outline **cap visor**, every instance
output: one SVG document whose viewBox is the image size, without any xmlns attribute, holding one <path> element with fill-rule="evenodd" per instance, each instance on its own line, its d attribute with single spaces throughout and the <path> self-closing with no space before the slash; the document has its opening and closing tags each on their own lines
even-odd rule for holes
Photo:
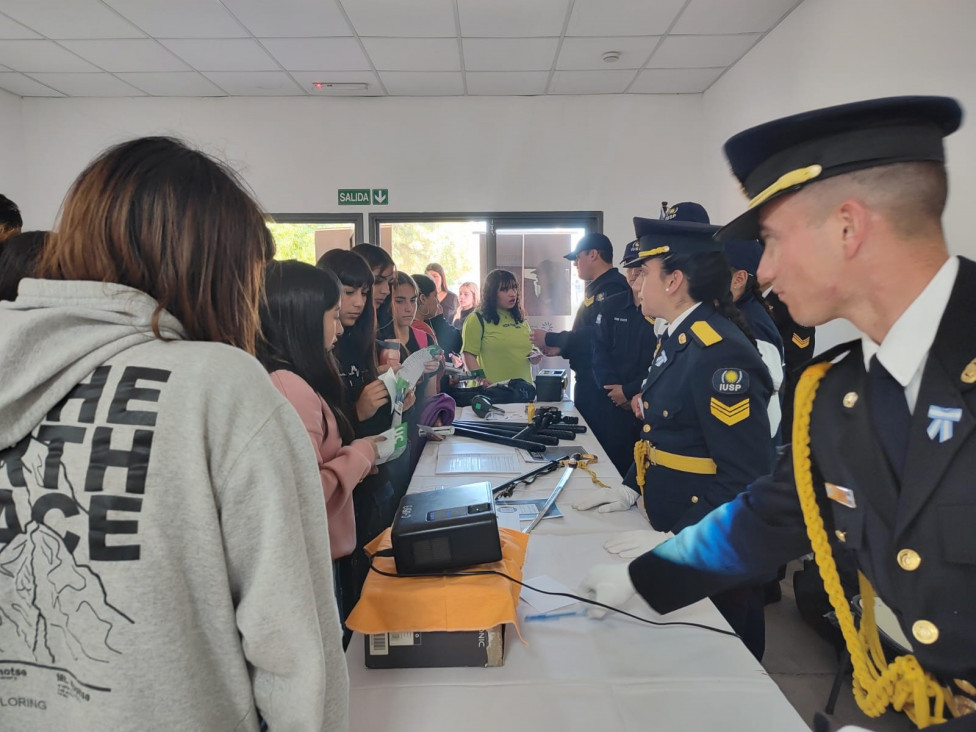
<svg viewBox="0 0 976 732">
<path fill-rule="evenodd" d="M 576 252 L 571 252 L 571 253 L 564 255 L 564 258 L 571 261 L 575 261 L 576 260 L 578 256 Z"/>
<path fill-rule="evenodd" d="M 745 212 L 728 223 L 717 231 L 713 238 L 718 241 L 724 241 L 728 239 L 759 239 L 759 207 Z"/>
</svg>

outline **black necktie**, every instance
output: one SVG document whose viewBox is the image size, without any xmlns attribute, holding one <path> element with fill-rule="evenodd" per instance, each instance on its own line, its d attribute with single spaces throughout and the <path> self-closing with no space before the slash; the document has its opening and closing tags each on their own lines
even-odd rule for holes
<svg viewBox="0 0 976 732">
<path fill-rule="evenodd" d="M 871 358 L 869 372 L 869 408 L 873 426 L 888 459 L 899 478 L 903 473 L 908 445 L 911 416 L 903 388 L 880 363 L 876 355 Z"/>
</svg>

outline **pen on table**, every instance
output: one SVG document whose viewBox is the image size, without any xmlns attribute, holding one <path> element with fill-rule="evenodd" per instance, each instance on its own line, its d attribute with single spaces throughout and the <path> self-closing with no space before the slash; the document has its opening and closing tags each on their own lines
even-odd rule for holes
<svg viewBox="0 0 976 732">
<path fill-rule="evenodd" d="M 574 616 L 585 616 L 586 612 L 583 610 L 579 610 L 575 611 L 570 611 L 555 613 L 547 613 L 528 615 L 524 617 L 524 621 L 548 620 Z"/>
</svg>

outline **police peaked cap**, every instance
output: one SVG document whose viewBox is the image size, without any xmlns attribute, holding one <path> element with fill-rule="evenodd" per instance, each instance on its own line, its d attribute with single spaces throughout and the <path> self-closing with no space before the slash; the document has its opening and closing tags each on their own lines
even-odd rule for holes
<svg viewBox="0 0 976 732">
<path fill-rule="evenodd" d="M 650 257 L 698 254 L 723 251 L 723 245 L 712 237 L 719 230 L 718 226 L 693 222 L 670 220 L 648 219 L 634 216 L 635 233 L 639 243 L 639 251 L 637 259 L 623 265 L 627 268 L 636 267 Z"/>
<path fill-rule="evenodd" d="M 942 138 L 959 128 L 962 116 L 961 106 L 953 98 L 928 96 L 903 96 L 863 101 L 810 111 L 772 121 L 738 133 L 725 143 L 724 151 L 732 170 L 750 201 L 747 211 L 722 228 L 718 236 L 750 239 L 758 236 L 758 211 L 762 205 L 784 194 L 793 192 L 810 183 L 857 170 L 896 163 L 926 161 L 945 162 Z"/>
</svg>

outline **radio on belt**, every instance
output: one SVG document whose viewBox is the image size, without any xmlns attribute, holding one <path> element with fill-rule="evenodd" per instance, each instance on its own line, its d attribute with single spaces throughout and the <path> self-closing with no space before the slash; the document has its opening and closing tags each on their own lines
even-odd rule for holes
<svg viewBox="0 0 976 732">
<path fill-rule="evenodd" d="M 498 561 L 502 558 L 499 534 L 490 483 L 473 484 L 408 494 L 403 497 L 392 526 L 392 542 L 394 558 L 398 574 L 412 574 L 436 571 Z"/>
</svg>

